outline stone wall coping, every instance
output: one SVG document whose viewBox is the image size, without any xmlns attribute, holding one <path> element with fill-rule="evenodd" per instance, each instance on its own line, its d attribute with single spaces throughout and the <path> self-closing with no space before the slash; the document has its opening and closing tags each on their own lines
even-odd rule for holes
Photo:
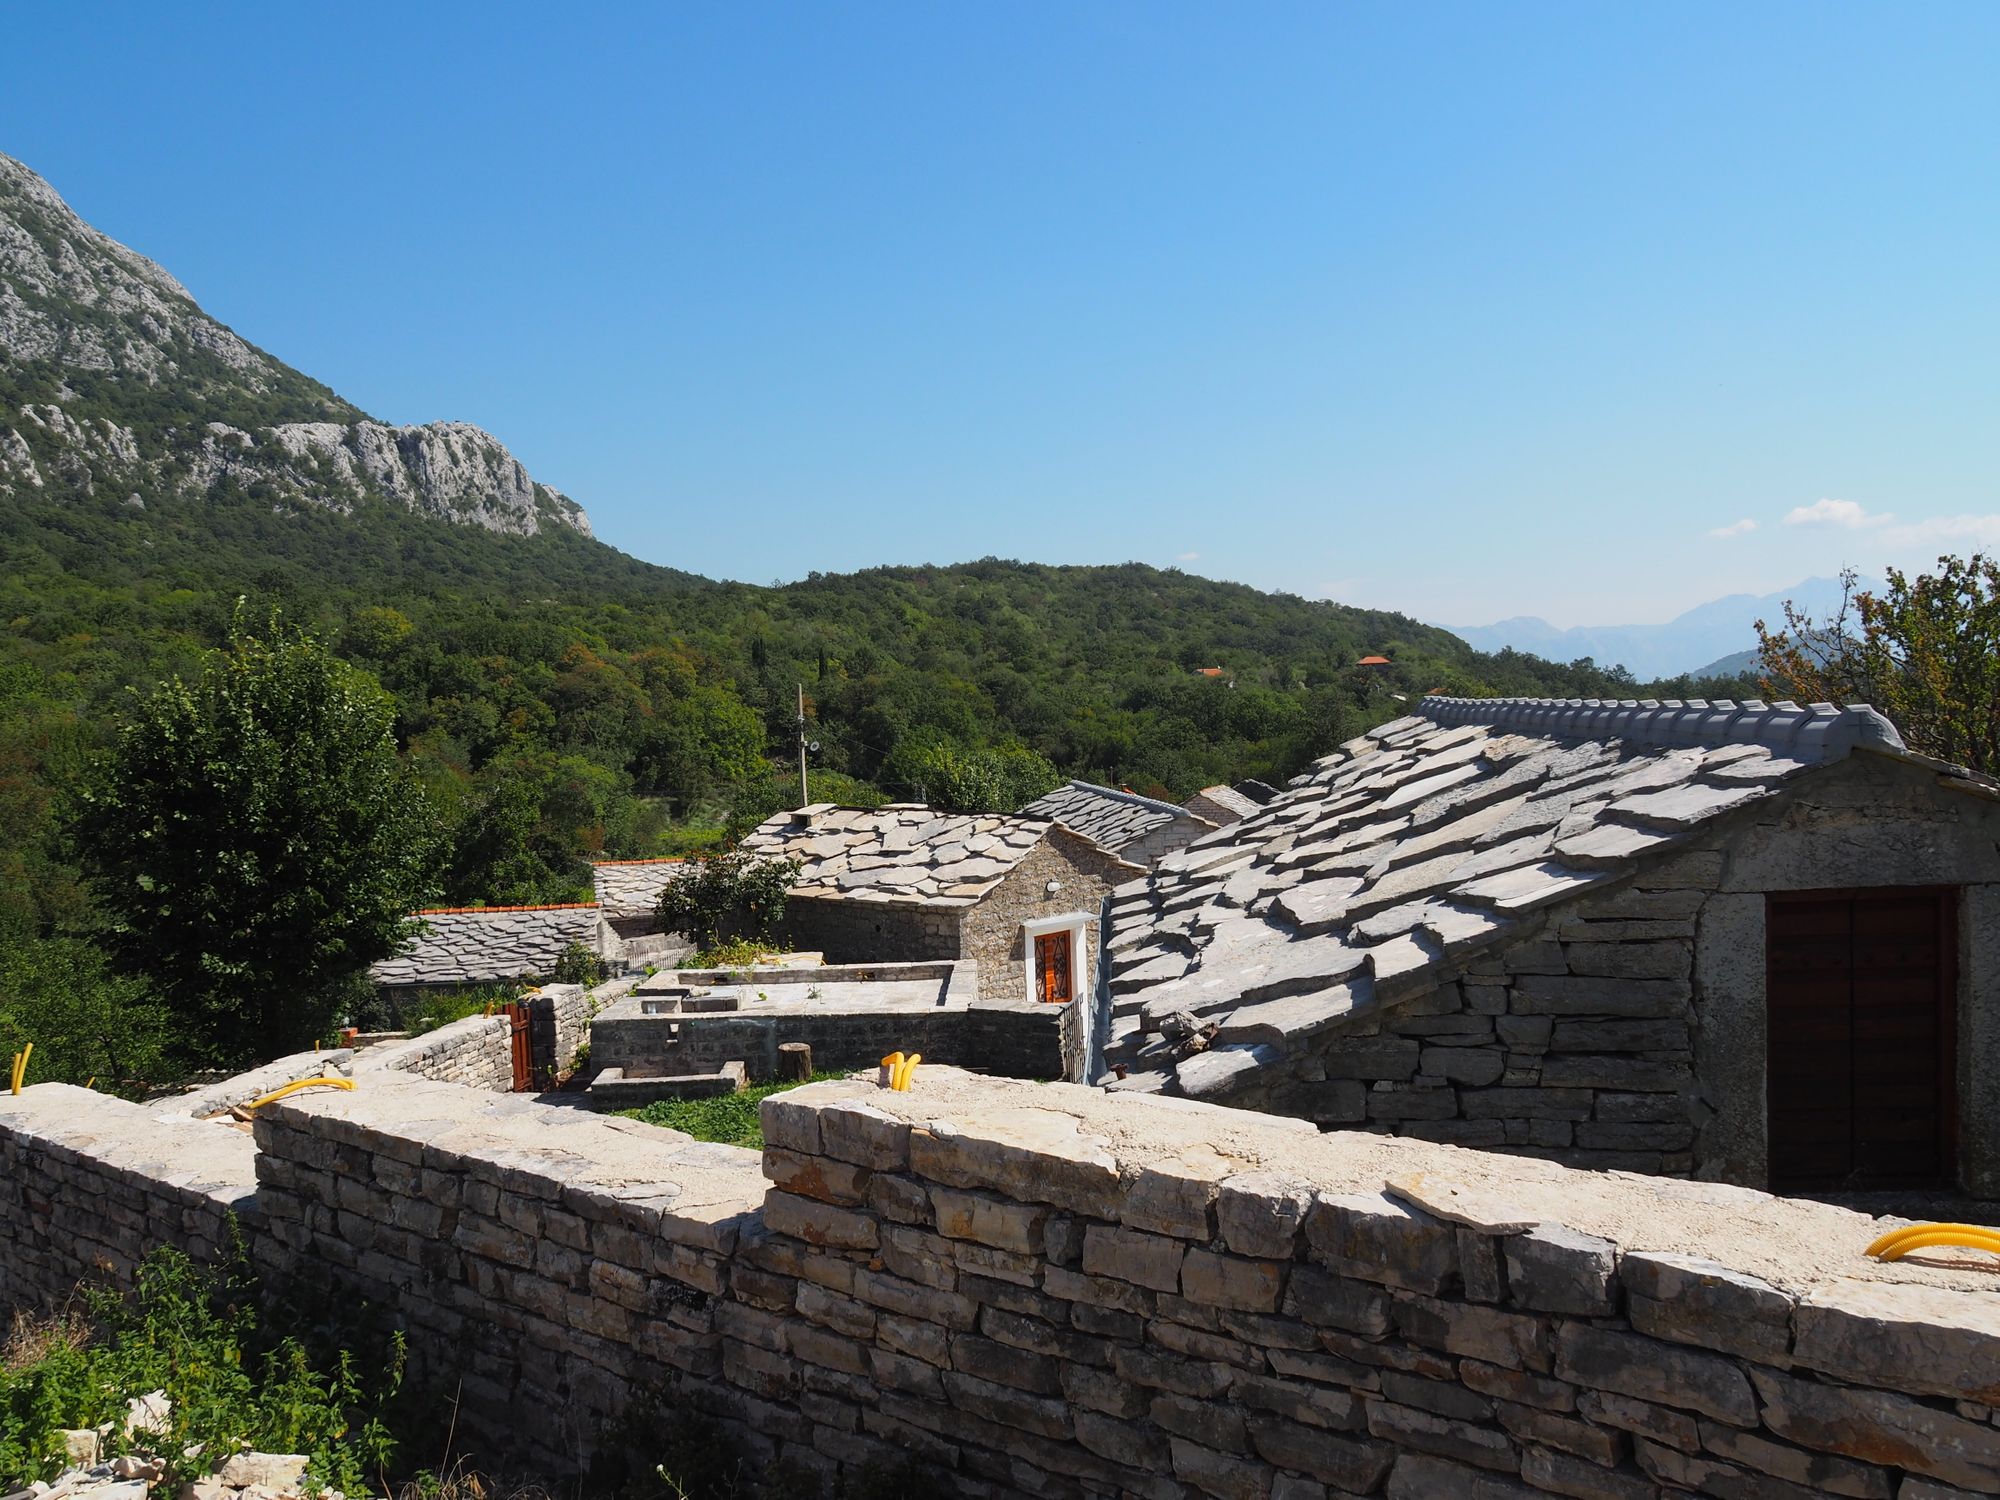
<svg viewBox="0 0 2000 1500">
<path fill-rule="evenodd" d="M 25 1088 L 20 1095 L 0 1094 L 0 1132 L 31 1149 L 38 1147 L 100 1165 L 114 1174 L 140 1180 L 164 1190 L 213 1200 L 225 1207 L 247 1210 L 254 1197 L 256 1147 L 250 1135 L 227 1122 L 197 1120 L 72 1085 L 44 1082 Z"/>
<path fill-rule="evenodd" d="M 2000 1304 L 1990 1271 L 1870 1261 L 1861 1252 L 1890 1223 L 1855 1211 L 1734 1186 L 1568 1168 L 1556 1163 L 1352 1131 L 1320 1132 L 1310 1123 L 1180 1099 L 978 1076 L 949 1068 L 921 1067 L 908 1092 L 890 1092 L 863 1078 L 814 1084 L 769 1097 L 761 1105 L 767 1139 L 797 1142 L 802 1132 L 826 1139 L 811 1117 L 879 1120 L 874 1136 L 902 1135 L 907 1157 L 946 1161 L 949 1182 L 1115 1220 L 1133 1187 L 1153 1179 L 1202 1184 L 1212 1193 L 1237 1176 L 1277 1173 L 1324 1200 L 1351 1195 L 1379 1197 L 1391 1179 L 1425 1178 L 1437 1186 L 1460 1185 L 1513 1216 L 1601 1238 L 1627 1252 L 1683 1256 L 1751 1277 L 1798 1298 L 1827 1287 L 1921 1288 L 1979 1295 L 1963 1308 L 2000 1337 Z"/>
<path fill-rule="evenodd" d="M 441 1153 L 461 1160 L 474 1175 L 530 1197 L 588 1199 L 641 1219 L 664 1238 L 726 1253 L 733 1246 L 740 1221 L 762 1203 L 765 1188 L 757 1151 L 699 1142 L 683 1133 L 582 1109 L 542 1104 L 529 1095 L 498 1094 L 446 1083 L 410 1078 L 382 1088 L 363 1080 L 353 1092 L 307 1090 L 258 1111 L 258 1145 L 263 1146 L 271 1130 L 291 1128 L 392 1155 Z"/>
<path fill-rule="evenodd" d="M 290 1082 L 320 1076 L 350 1076 L 355 1052 L 351 1049 L 343 1048 L 293 1054 L 186 1093 L 148 1101 L 145 1107 L 162 1117 L 200 1119 L 245 1103 Z"/>
<path fill-rule="evenodd" d="M 1770 705 L 1757 700 L 1632 700 L 1509 698 L 1480 699 L 1430 696 L 1414 710 L 1424 718 L 1445 726 L 1476 724 L 1530 734 L 1595 739 L 1621 738 L 1636 744 L 1710 746 L 1753 743 L 1804 761 L 1836 760 L 1858 746 L 1899 753 L 1906 748 L 1894 725 L 1869 705 L 1817 703 L 1802 707 L 1786 700 Z"/>
<path fill-rule="evenodd" d="M 473 1044 L 475 1038 L 488 1031 L 505 1031 L 511 1024 L 505 1014 L 472 1015 L 398 1042 L 369 1048 L 354 1060 L 353 1071 L 357 1077 L 365 1073 L 385 1071 L 408 1072 L 416 1070 L 424 1057 L 440 1055 Z"/>
</svg>

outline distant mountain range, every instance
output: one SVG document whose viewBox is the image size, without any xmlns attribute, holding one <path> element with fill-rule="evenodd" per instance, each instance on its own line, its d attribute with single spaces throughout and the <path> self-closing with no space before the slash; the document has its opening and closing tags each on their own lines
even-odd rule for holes
<svg viewBox="0 0 2000 1500">
<path fill-rule="evenodd" d="M 1560 629 L 1535 616 L 1514 617 L 1485 627 L 1445 626 L 1476 649 L 1494 651 L 1510 648 L 1562 663 L 1588 657 L 1602 668 L 1621 665 L 1642 681 L 1680 676 L 1730 675 L 1755 670 L 1755 622 L 1761 618 L 1774 628 L 1782 624 L 1787 600 L 1816 617 L 1837 608 L 1843 587 L 1837 578 L 1809 578 L 1792 587 L 1765 596 L 1735 594 L 1697 606 L 1663 624 L 1583 626 Z"/>
</svg>

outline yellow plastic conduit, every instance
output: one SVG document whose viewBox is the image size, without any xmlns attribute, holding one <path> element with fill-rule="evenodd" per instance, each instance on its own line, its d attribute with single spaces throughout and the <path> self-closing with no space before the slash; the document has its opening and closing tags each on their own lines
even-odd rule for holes
<svg viewBox="0 0 2000 1500">
<path fill-rule="evenodd" d="M 21 1092 L 29 1059 L 32 1053 L 34 1044 L 30 1042 L 25 1044 L 24 1049 L 15 1055 L 12 1065 L 11 1078 L 11 1093 L 17 1096 Z"/>
<path fill-rule="evenodd" d="M 1904 1226 L 1886 1233 L 1869 1245 L 1864 1253 L 1879 1260 L 1892 1262 L 1915 1250 L 1943 1246 L 1977 1249 L 2000 1255 L 2000 1229 L 1988 1226 L 1954 1223 L 1926 1223 Z"/>
<path fill-rule="evenodd" d="M 297 1080 L 263 1095 L 243 1106 L 246 1110 L 253 1111 L 266 1104 L 274 1102 L 303 1089 L 325 1086 L 351 1091 L 355 1088 L 355 1083 L 350 1079 L 327 1076 Z"/>
<path fill-rule="evenodd" d="M 898 1050 L 881 1059 L 881 1083 L 891 1091 L 907 1091 L 915 1070 L 921 1059 L 921 1053 L 905 1054 Z"/>
</svg>

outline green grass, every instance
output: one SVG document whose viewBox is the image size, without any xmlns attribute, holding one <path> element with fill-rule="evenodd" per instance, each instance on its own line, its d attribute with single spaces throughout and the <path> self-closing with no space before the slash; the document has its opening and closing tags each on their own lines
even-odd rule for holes
<svg viewBox="0 0 2000 1500">
<path fill-rule="evenodd" d="M 766 1097 L 801 1085 L 787 1081 L 754 1086 L 733 1095 L 701 1099 L 662 1101 L 638 1109 L 620 1112 L 624 1117 L 685 1132 L 699 1140 L 759 1149 L 764 1145 L 758 1105 Z M 846 1077 L 844 1073 L 816 1073 L 811 1081 L 817 1082 Z"/>
</svg>

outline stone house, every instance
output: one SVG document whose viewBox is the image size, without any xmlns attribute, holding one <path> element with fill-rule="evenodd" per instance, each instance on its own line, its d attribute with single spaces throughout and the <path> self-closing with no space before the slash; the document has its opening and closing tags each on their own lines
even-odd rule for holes
<svg viewBox="0 0 2000 1500">
<path fill-rule="evenodd" d="M 662 930 L 656 907 L 662 891 L 683 871 L 684 861 L 678 857 L 596 860 L 592 866 L 595 897 L 606 921 L 623 938 L 630 939 L 658 935 Z"/>
<path fill-rule="evenodd" d="M 1218 827 L 1254 814 L 1262 803 L 1228 784 L 1205 787 L 1182 805 L 1192 815 Z"/>
<path fill-rule="evenodd" d="M 2000 786 L 1906 750 L 1890 724 L 1866 707 L 1433 699 L 1328 756 L 1266 807 L 1181 851 L 1112 896 L 1105 995 L 1107 1086 L 1198 1097 L 1351 1127 L 1559 1159 L 1574 1165 L 1685 1175 L 1782 1190 L 1958 1187 L 1985 1197 L 2000 1193 Z"/>
<path fill-rule="evenodd" d="M 1020 809 L 1023 816 L 1053 820 L 1125 860 L 1143 867 L 1218 826 L 1220 820 L 1209 820 L 1181 806 L 1122 790 L 1075 779 Z"/>
<path fill-rule="evenodd" d="M 595 902 L 536 906 L 431 909 L 411 914 L 424 928 L 395 955 L 370 967 L 369 976 L 378 991 L 389 992 L 512 982 L 529 976 L 549 978 L 566 947 L 577 942 L 601 959 L 619 961 L 625 955 L 622 941 Z"/>
<path fill-rule="evenodd" d="M 1144 870 L 1051 820 L 1015 815 L 946 813 L 918 804 L 896 804 L 873 810 L 817 804 L 769 818 L 742 840 L 741 849 L 765 858 L 798 858 L 802 871 L 788 899 L 783 936 L 793 948 L 819 951 L 832 963 L 971 959 L 978 962 L 980 998 L 1067 1002 L 1093 992 L 1102 902 L 1111 888 Z"/>
</svg>

